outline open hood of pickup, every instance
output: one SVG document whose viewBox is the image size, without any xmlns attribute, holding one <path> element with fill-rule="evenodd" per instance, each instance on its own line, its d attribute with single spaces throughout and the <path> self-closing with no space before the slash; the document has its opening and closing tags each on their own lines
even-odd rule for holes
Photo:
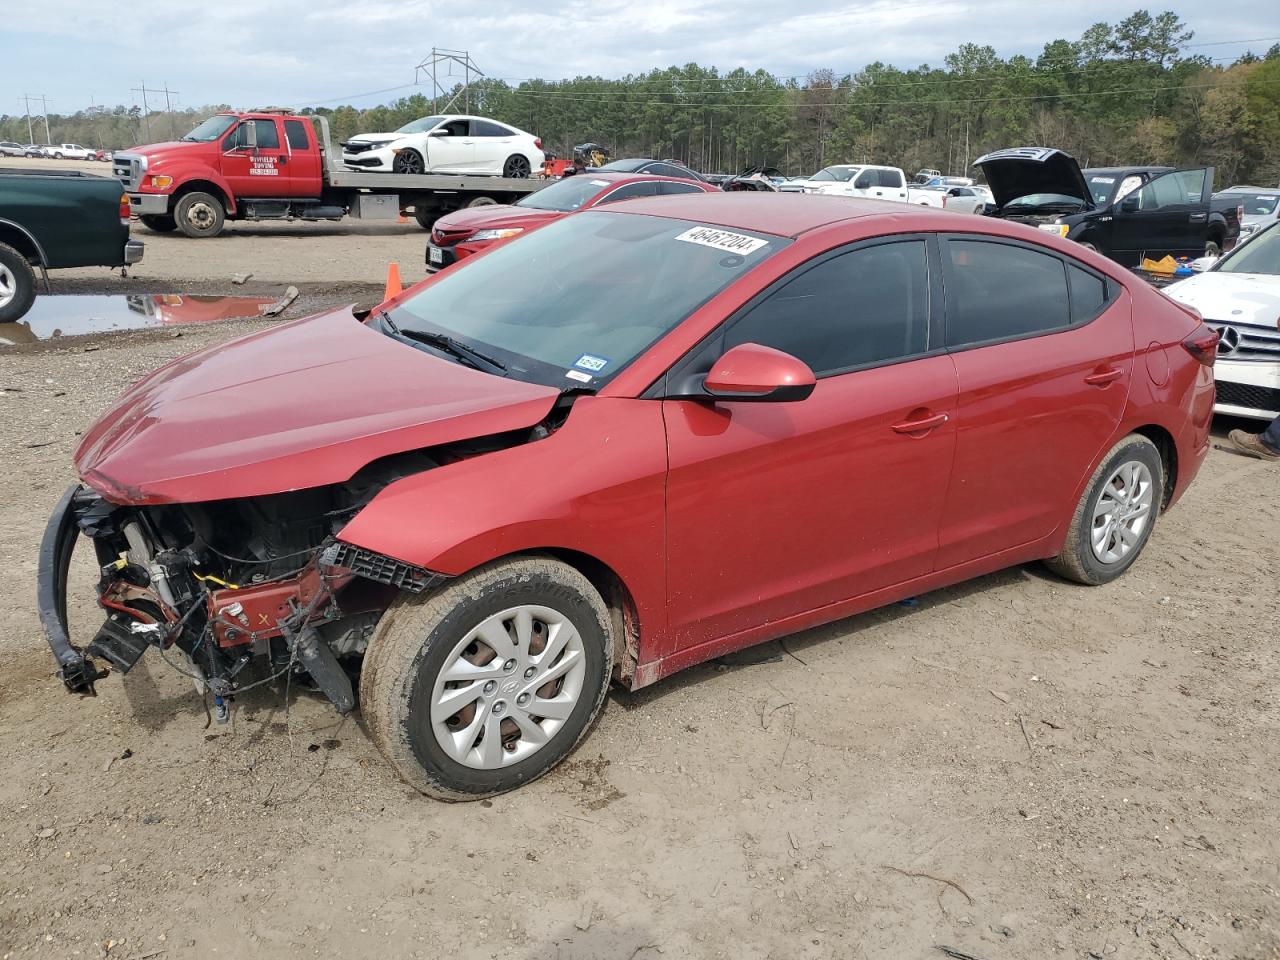
<svg viewBox="0 0 1280 960">
<path fill-rule="evenodd" d="M 373 460 L 396 453 L 531 427 L 547 416 L 559 394 L 554 388 L 491 375 L 439 358 L 357 322 L 347 307 L 250 335 L 171 362 L 130 388 L 85 435 L 74 457 L 80 477 L 111 501 L 136 504 L 204 501 L 270 494 L 342 482 Z"/>
<path fill-rule="evenodd" d="M 1001 207 L 1021 197 L 1039 193 L 1060 194 L 1081 200 L 1089 210 L 1094 206 L 1090 191 L 1078 164 L 1073 157 L 1057 149 L 1040 147 L 1021 147 L 996 151 L 978 158 L 973 165 L 982 170 L 997 205 Z"/>
</svg>

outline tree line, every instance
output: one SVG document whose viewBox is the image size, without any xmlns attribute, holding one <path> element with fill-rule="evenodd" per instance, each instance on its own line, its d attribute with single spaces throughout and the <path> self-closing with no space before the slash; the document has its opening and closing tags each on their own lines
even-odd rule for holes
<svg viewBox="0 0 1280 960">
<path fill-rule="evenodd" d="M 821 68 L 801 77 L 779 77 L 763 70 L 720 70 L 691 63 L 612 79 L 588 76 L 558 81 L 482 79 L 435 101 L 418 94 L 364 110 L 351 106 L 302 108 L 300 112 L 326 116 L 336 140 L 363 132 L 389 131 L 432 112 L 474 112 L 513 124 L 541 137 L 548 151 L 567 157 L 576 143 L 599 142 L 618 156 L 676 158 L 706 172 L 736 172 L 750 165 L 773 165 L 788 174 L 806 174 L 833 162 L 871 162 L 963 174 L 980 154 L 1002 147 L 1033 144 L 1063 148 L 1086 165 L 1137 164 L 1216 165 L 1218 186 L 1241 182 L 1280 183 L 1280 43 L 1260 55 L 1213 57 L 1214 44 L 1193 44 L 1194 34 L 1175 13 L 1138 10 L 1117 24 L 1095 23 L 1076 40 L 1056 39 L 1045 44 L 1039 56 L 1001 58 L 991 46 L 965 43 L 938 65 L 904 69 L 877 62 L 851 74 Z M 179 135 L 218 107 L 145 115 L 136 107 L 119 106 L 48 118 L 54 139 L 113 149 Z M 26 116 L 0 116 L 0 138 L 27 141 Z"/>
</svg>

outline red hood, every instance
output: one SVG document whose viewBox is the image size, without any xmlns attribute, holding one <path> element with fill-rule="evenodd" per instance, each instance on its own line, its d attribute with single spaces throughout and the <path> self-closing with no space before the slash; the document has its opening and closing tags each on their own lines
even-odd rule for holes
<svg viewBox="0 0 1280 960">
<path fill-rule="evenodd" d="M 133 147 L 117 153 L 126 154 L 139 154 L 146 155 L 151 162 L 171 156 L 198 151 L 202 152 L 215 151 L 221 151 L 218 142 L 180 141 L 167 141 Z"/>
<path fill-rule="evenodd" d="M 564 212 L 521 207 L 512 205 L 488 205 L 456 211 L 438 219 L 433 226 L 433 231 L 462 238 L 479 230 L 512 227 L 521 227 L 528 230 L 564 216 Z"/>
<path fill-rule="evenodd" d="M 111 500 L 122 503 L 192 502 L 269 494 L 345 481 L 367 463 L 390 454 L 532 426 L 546 416 L 559 393 L 554 388 L 490 375 L 433 356 L 362 325 L 344 308 L 250 335 L 171 362 L 130 388 L 85 435 L 74 457 L 80 477 Z"/>
</svg>

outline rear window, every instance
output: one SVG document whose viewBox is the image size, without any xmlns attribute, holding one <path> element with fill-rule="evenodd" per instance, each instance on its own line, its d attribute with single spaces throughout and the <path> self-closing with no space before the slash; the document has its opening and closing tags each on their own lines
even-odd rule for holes
<svg viewBox="0 0 1280 960">
<path fill-rule="evenodd" d="M 949 239 L 943 245 L 946 298 L 946 339 L 948 347 L 960 347 L 1035 335 L 1066 327 L 1070 324 L 1069 298 L 1065 265 L 1058 257 L 1010 244 L 989 241 Z"/>
</svg>

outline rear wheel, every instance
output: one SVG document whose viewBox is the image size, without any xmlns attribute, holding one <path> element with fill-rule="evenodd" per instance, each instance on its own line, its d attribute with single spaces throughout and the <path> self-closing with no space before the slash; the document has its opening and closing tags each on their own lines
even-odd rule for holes
<svg viewBox="0 0 1280 960">
<path fill-rule="evenodd" d="M 415 206 L 414 213 L 415 219 L 421 228 L 429 231 L 433 226 L 435 221 L 442 215 L 440 210 L 435 207 L 430 207 L 422 208 Z"/>
<path fill-rule="evenodd" d="M 423 597 L 405 596 L 384 615 L 366 651 L 360 694 L 362 716 L 375 744 L 408 783 L 427 795 L 447 800 L 477 799 L 511 790 L 542 775 L 562 760 L 582 736 L 601 705 L 613 664 L 609 611 L 589 581 L 573 568 L 550 558 L 530 557 L 490 564 L 456 580 L 439 592 Z"/>
<path fill-rule="evenodd" d="M 1060 575 L 1084 584 L 1099 585 L 1115 579 L 1133 564 L 1149 540 L 1163 500 L 1165 479 L 1162 459 L 1156 446 L 1146 437 L 1134 433 L 1120 441 L 1108 454 L 1095 472 L 1071 519 L 1062 552 L 1045 564 Z"/>
<path fill-rule="evenodd" d="M 423 157 L 418 151 L 411 149 L 404 149 L 395 155 L 392 166 L 395 173 L 402 174 L 422 174 L 425 170 L 425 162 Z"/>
<path fill-rule="evenodd" d="M 466 207 L 471 208 L 492 205 L 496 205 L 497 201 L 490 197 L 486 196 L 480 196 L 473 199 L 466 204 Z"/>
<path fill-rule="evenodd" d="M 34 301 L 36 294 L 36 282 L 35 273 L 25 257 L 17 250 L 10 246 L 0 243 L 0 323 L 16 322 L 27 313 Z"/>
<path fill-rule="evenodd" d="M 219 199 L 209 194 L 200 192 L 193 192 L 184 195 L 177 203 L 174 214 L 177 227 L 187 236 L 193 238 L 210 238 L 218 235 L 223 228 L 225 221 L 225 211 Z"/>
<path fill-rule="evenodd" d="M 516 154 L 509 157 L 505 162 L 503 168 L 503 176 L 507 178 L 525 179 L 530 177 L 531 173 L 531 167 L 528 158 L 523 155 Z"/>
<path fill-rule="evenodd" d="M 154 232 L 163 233 L 171 232 L 177 229 L 177 224 L 175 218 L 170 215 L 140 215 L 139 219 L 142 224 Z"/>
<path fill-rule="evenodd" d="M 1213 240 L 1208 240 L 1205 245 L 1204 256 L 1220 257 L 1223 252 L 1219 243 Z"/>
</svg>

